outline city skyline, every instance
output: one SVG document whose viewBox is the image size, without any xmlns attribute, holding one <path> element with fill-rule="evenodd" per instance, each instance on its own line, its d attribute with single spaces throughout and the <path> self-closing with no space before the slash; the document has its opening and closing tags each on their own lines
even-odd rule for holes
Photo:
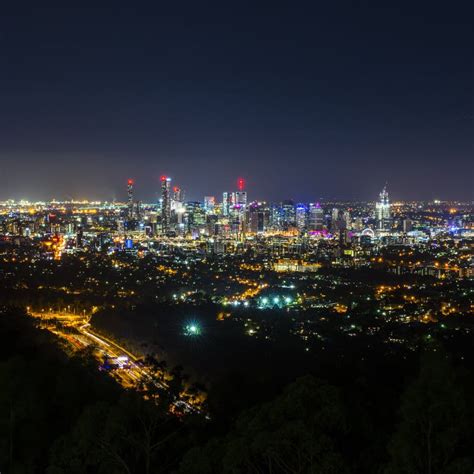
<svg viewBox="0 0 474 474">
<path fill-rule="evenodd" d="M 241 177 L 235 179 L 227 186 L 222 186 L 215 192 L 208 192 L 203 189 L 197 192 L 190 193 L 188 189 L 184 187 L 180 181 L 176 182 L 171 176 L 161 174 L 157 177 L 154 189 L 144 189 L 135 178 L 130 177 L 122 181 L 121 189 L 114 183 L 115 190 L 109 197 L 93 192 L 89 195 L 83 194 L 75 195 L 71 193 L 61 196 L 53 193 L 49 196 L 45 193 L 38 198 L 31 198 L 27 195 L 7 196 L 1 196 L 0 190 L 0 202 L 12 201 L 17 202 L 23 201 L 32 203 L 39 202 L 112 202 L 125 203 L 129 201 L 130 184 L 132 186 L 134 196 L 140 201 L 148 204 L 159 203 L 162 195 L 163 178 L 167 178 L 173 189 L 179 183 L 179 191 L 185 193 L 186 201 L 205 202 L 206 197 L 215 197 L 217 202 L 221 202 L 223 193 L 241 190 L 241 181 L 245 182 L 245 191 L 251 193 L 249 202 L 263 202 L 274 203 L 286 201 L 292 201 L 296 204 L 300 202 L 308 203 L 325 202 L 377 202 L 381 188 L 390 191 L 392 201 L 407 202 L 462 202 L 469 203 L 473 201 L 474 197 L 460 198 L 447 196 L 442 192 L 435 192 L 431 195 L 416 199 L 404 196 L 399 190 L 393 189 L 386 180 L 384 185 L 378 182 L 378 189 L 372 196 L 365 192 L 351 196 L 320 195 L 316 192 L 307 192 L 295 194 L 301 198 L 284 194 L 284 190 L 272 200 L 260 193 L 258 185 L 252 189 L 248 189 L 248 180 Z M 144 182 L 150 184 L 150 178 Z M 371 184 L 377 187 L 377 182 Z M 212 189 L 217 189 L 216 184 Z"/>
<path fill-rule="evenodd" d="M 176 474 L 401 473 L 474 473 L 472 381 L 474 377 L 474 62 L 474 3 L 398 2 L 125 2 L 118 0 L 110 4 L 9 2 L 0 15 L 0 437 L 0 473 Z"/>
</svg>

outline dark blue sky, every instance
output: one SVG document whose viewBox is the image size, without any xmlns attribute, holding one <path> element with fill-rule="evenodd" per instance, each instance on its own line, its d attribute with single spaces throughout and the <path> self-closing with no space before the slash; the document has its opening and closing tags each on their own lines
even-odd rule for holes
<svg viewBox="0 0 474 474">
<path fill-rule="evenodd" d="M 159 188 L 159 175 L 168 173 L 194 200 L 234 188 L 238 175 L 246 177 L 251 198 L 313 200 L 322 197 L 373 199 L 387 180 L 392 197 L 404 199 L 473 198 L 474 156 L 474 9 L 466 2 L 394 2 L 390 8 L 383 2 L 186 2 L 110 2 L 111 8 L 61 7 L 22 6 L 2 9 L 0 27 L 0 171 L 3 177 L 0 198 L 125 198 L 126 178 L 135 177 L 138 196 L 146 200 L 154 199 Z"/>
</svg>

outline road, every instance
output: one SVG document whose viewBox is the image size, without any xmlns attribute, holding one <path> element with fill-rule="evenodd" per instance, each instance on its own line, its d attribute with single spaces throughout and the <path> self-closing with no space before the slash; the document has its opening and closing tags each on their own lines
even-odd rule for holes
<svg viewBox="0 0 474 474">
<path fill-rule="evenodd" d="M 127 367 L 110 370 L 109 373 L 125 388 L 137 388 L 140 382 L 146 380 L 151 381 L 159 388 L 167 389 L 167 385 L 163 382 L 155 379 L 150 370 L 138 363 L 139 358 L 128 350 L 109 338 L 94 332 L 90 324 L 90 316 L 83 314 L 76 314 L 64 312 L 34 312 L 30 311 L 29 314 L 33 317 L 41 319 L 45 327 L 59 337 L 68 341 L 74 348 L 79 349 L 84 348 L 89 346 L 94 348 L 94 354 L 98 361 L 102 364 L 106 358 L 114 360 L 128 358 Z M 189 412 L 195 412 L 200 410 L 198 408 L 183 400 L 176 400 L 174 406 Z M 78 333 L 70 333 L 62 331 L 53 325 L 47 322 L 60 321 L 63 325 L 75 328 Z"/>
</svg>

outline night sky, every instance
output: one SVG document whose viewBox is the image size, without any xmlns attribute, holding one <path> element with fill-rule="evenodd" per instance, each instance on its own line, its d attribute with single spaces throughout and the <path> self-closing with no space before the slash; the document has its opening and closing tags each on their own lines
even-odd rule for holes
<svg viewBox="0 0 474 474">
<path fill-rule="evenodd" d="M 246 177 L 249 198 L 275 200 L 290 198 L 312 201 L 322 198 L 374 199 L 386 181 L 393 199 L 473 199 L 474 158 L 474 8 L 463 2 L 399 2 L 344 2 L 152 2 L 108 2 L 111 8 L 61 7 L 49 8 L 18 2 L 23 7 L 2 7 L 0 18 L 0 198 L 58 199 L 69 198 L 125 199 L 126 178 L 135 178 L 138 197 L 150 202 L 157 198 L 160 174 L 168 174 L 193 200 L 235 189 L 238 176 Z"/>
</svg>

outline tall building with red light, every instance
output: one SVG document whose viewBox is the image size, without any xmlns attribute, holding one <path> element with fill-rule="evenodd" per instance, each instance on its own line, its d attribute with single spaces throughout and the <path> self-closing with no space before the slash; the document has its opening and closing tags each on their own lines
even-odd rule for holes
<svg viewBox="0 0 474 474">
<path fill-rule="evenodd" d="M 171 178 L 165 176 L 161 176 L 161 196 L 162 200 L 161 205 L 161 217 L 162 231 L 167 233 L 170 229 L 171 213 Z"/>
<path fill-rule="evenodd" d="M 134 188 L 134 183 L 133 179 L 128 179 L 127 185 L 128 203 L 128 219 L 131 220 L 134 218 L 134 191 L 133 186 Z"/>
<path fill-rule="evenodd" d="M 243 189 L 245 189 L 245 181 L 243 178 L 239 178 L 237 182 L 238 187 L 238 191 L 234 193 L 233 204 L 236 206 L 245 207 L 247 204 L 247 192 Z"/>
</svg>

